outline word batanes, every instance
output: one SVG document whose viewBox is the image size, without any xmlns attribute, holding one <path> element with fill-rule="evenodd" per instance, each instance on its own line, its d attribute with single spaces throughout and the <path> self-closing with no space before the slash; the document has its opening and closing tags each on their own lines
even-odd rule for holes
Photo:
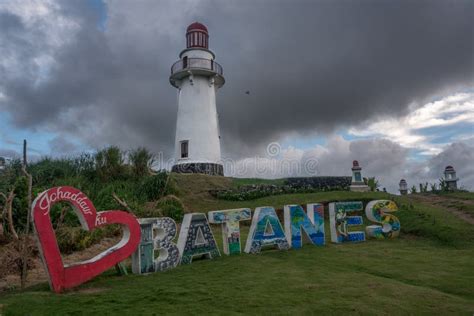
<svg viewBox="0 0 474 316">
<path fill-rule="evenodd" d="M 177 243 L 172 242 L 178 234 L 177 224 L 173 219 L 164 217 L 137 219 L 131 214 L 120 211 L 106 211 L 97 213 L 91 201 L 79 190 L 69 187 L 57 187 L 43 192 L 35 199 L 32 210 L 32 216 L 39 246 L 52 288 L 56 293 L 83 283 L 132 255 L 132 272 L 138 274 L 143 274 L 171 269 L 180 264 L 190 264 L 195 257 L 203 257 L 211 259 L 221 255 L 209 224 L 219 224 L 222 230 L 223 252 L 227 255 L 241 254 L 242 250 L 240 223 L 251 220 L 251 225 L 243 251 L 247 253 L 258 253 L 267 248 L 275 248 L 280 250 L 297 249 L 303 247 L 303 239 L 316 246 L 324 246 L 326 241 L 325 228 L 324 206 L 319 203 L 306 204 L 306 212 L 301 205 L 284 205 L 283 226 L 273 206 L 257 207 L 254 212 L 247 208 L 214 211 L 208 212 L 207 216 L 203 213 L 186 214 L 182 222 Z M 376 200 L 368 203 L 365 208 L 361 201 L 339 202 L 329 203 L 329 227 L 331 243 L 362 242 L 369 238 L 383 239 L 398 237 L 400 230 L 400 221 L 392 214 L 399 209 L 394 202 L 389 200 Z M 84 229 L 91 230 L 101 226 L 112 224 L 121 224 L 123 228 L 123 238 L 118 244 L 89 260 L 67 266 L 63 264 L 49 214 L 52 206 L 59 201 L 69 202 L 73 207 Z M 362 229 L 364 209 L 367 219 L 374 223 Z"/>
<path fill-rule="evenodd" d="M 213 211 L 209 212 L 207 219 L 204 213 L 185 214 L 177 244 L 172 242 L 176 234 L 176 224 L 171 218 L 157 218 L 140 220 L 142 231 L 141 242 L 133 256 L 133 273 L 146 273 L 166 270 L 181 264 L 188 264 L 192 262 L 193 257 L 202 257 L 213 258 L 221 255 L 209 224 L 220 224 L 222 228 L 223 250 L 226 255 L 240 254 L 242 251 L 240 229 L 240 222 L 251 220 L 251 225 L 245 245 L 244 252 L 249 253 L 259 253 L 263 248 L 272 247 L 282 250 L 302 248 L 304 233 L 310 243 L 316 246 L 325 246 L 325 232 L 324 205 L 317 203 L 307 204 L 307 212 L 299 205 L 285 205 L 284 210 L 284 228 L 273 207 L 257 207 L 253 214 L 249 208 Z M 358 201 L 329 203 L 329 224 L 332 242 L 337 243 L 365 241 L 366 236 L 381 239 L 398 237 L 400 229 L 400 222 L 392 213 L 398 210 L 397 206 L 393 201 L 385 200 L 377 200 L 369 202 L 365 208 L 366 218 L 377 224 L 366 226 L 365 232 L 356 228 L 363 225 L 363 217 L 359 214 L 364 211 L 363 203 Z M 155 259 L 157 250 L 160 255 Z"/>
</svg>

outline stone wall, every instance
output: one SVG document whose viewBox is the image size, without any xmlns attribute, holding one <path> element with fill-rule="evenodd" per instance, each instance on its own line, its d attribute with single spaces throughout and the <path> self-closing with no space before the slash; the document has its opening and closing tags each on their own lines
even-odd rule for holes
<svg viewBox="0 0 474 316">
<path fill-rule="evenodd" d="M 320 177 L 306 177 L 288 178 L 284 181 L 288 185 L 295 188 L 311 188 L 325 190 L 335 190 L 348 189 L 351 183 L 351 177 L 349 176 L 336 177 L 326 176 L 322 176 Z"/>
</svg>

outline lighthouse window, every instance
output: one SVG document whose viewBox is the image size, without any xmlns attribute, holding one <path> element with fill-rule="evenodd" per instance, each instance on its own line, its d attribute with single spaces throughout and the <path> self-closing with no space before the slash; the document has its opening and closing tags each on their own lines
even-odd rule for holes
<svg viewBox="0 0 474 316">
<path fill-rule="evenodd" d="M 181 158 L 188 158 L 188 142 L 186 139 L 185 141 L 181 141 Z"/>
</svg>

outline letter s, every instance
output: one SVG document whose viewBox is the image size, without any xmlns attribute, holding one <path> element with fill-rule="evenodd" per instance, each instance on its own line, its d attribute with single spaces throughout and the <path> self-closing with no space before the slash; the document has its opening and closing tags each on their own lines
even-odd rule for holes
<svg viewBox="0 0 474 316">
<path fill-rule="evenodd" d="M 371 225 L 366 227 L 366 232 L 369 237 L 380 239 L 391 238 L 395 238 L 399 235 L 400 229 L 400 222 L 398 218 L 390 213 L 398 211 L 398 208 L 395 202 L 388 200 L 375 200 L 368 203 L 365 210 L 366 215 L 369 220 L 373 222 L 383 224 L 381 225 Z"/>
</svg>

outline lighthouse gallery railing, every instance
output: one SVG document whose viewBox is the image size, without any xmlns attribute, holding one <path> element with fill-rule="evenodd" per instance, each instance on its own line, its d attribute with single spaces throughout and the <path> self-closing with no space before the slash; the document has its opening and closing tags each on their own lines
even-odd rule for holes
<svg viewBox="0 0 474 316">
<path fill-rule="evenodd" d="M 171 68 L 171 75 L 181 71 L 188 69 L 201 69 L 210 70 L 220 75 L 223 75 L 223 69 L 221 65 L 214 61 L 209 59 L 199 58 L 189 58 L 186 60 L 180 60 L 174 63 Z"/>
</svg>

